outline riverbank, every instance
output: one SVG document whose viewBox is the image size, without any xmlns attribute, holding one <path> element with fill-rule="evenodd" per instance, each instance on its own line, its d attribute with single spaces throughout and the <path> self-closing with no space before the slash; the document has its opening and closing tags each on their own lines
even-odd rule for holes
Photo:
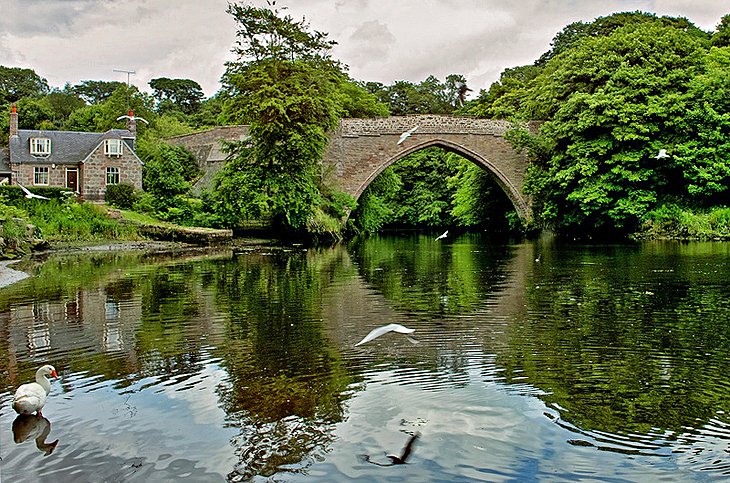
<svg viewBox="0 0 730 483">
<path fill-rule="evenodd" d="M 10 268 L 10 265 L 18 263 L 25 265 L 24 261 L 42 259 L 52 254 L 66 253 L 124 251 L 137 250 L 155 253 L 168 253 L 172 254 L 211 250 L 216 246 L 221 247 L 228 247 L 232 250 L 243 247 L 247 249 L 268 248 L 277 241 L 273 239 L 253 237 L 229 239 L 228 242 L 216 245 L 209 245 L 176 241 L 168 241 L 152 240 L 121 242 L 115 241 L 107 241 L 92 243 L 78 243 L 68 242 L 51 244 L 47 249 L 34 252 L 24 258 L 0 261 L 0 289 L 33 276 L 26 272 Z"/>
</svg>

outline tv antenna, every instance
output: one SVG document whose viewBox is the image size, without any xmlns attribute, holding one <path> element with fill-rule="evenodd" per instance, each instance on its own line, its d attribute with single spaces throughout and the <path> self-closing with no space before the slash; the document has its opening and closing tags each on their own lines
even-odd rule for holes
<svg viewBox="0 0 730 483">
<path fill-rule="evenodd" d="M 133 70 L 113 69 L 114 72 L 126 73 L 127 75 L 127 109 L 129 109 L 130 105 L 130 96 L 129 92 L 130 84 L 130 76 L 135 74 L 137 73 Z"/>
</svg>

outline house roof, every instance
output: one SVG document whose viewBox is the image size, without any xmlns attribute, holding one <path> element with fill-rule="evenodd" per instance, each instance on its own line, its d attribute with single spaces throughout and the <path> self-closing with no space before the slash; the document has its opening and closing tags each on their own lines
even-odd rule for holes
<svg viewBox="0 0 730 483">
<path fill-rule="evenodd" d="M 87 158 L 100 144 L 105 139 L 123 139 L 133 154 L 132 143 L 134 136 L 128 129 L 112 129 L 103 133 L 67 131 L 33 130 L 18 130 L 18 136 L 11 136 L 9 140 L 10 157 L 13 163 L 55 163 L 59 164 L 66 163 L 77 163 Z M 51 140 L 51 154 L 47 156 L 34 156 L 30 154 L 29 143 L 30 138 L 47 138 Z"/>
<path fill-rule="evenodd" d="M 0 147 L 0 173 L 11 173 L 9 165 L 9 152 L 7 148 Z"/>
</svg>

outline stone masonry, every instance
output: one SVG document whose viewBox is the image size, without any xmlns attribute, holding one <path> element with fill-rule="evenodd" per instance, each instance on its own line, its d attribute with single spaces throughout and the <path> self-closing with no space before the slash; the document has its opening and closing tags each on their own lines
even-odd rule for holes
<svg viewBox="0 0 730 483">
<path fill-rule="evenodd" d="M 413 115 L 407 116 L 367 119 L 342 119 L 336 132 L 331 134 L 328 148 L 323 160 L 326 176 L 341 190 L 358 198 L 369 184 L 385 169 L 408 154 L 428 147 L 435 146 L 458 154 L 479 165 L 491 173 L 513 204 L 518 215 L 524 219 L 531 219 L 530 200 L 522 193 L 528 160 L 525 154 L 516 152 L 503 137 L 512 124 L 506 121 L 437 115 Z M 398 144 L 401 134 L 417 126 L 416 131 L 402 143 Z"/>
<path fill-rule="evenodd" d="M 223 126 L 192 134 L 182 135 L 167 139 L 168 143 L 184 147 L 192 152 L 204 174 L 193 187 L 193 192 L 197 194 L 206 189 L 212 188 L 215 175 L 223 168 L 227 157 L 224 147 L 225 142 L 242 141 L 248 137 L 248 126 Z"/>
<path fill-rule="evenodd" d="M 456 153 L 472 161 L 491 173 L 513 204 L 518 215 L 524 219 L 531 219 L 530 200 L 523 192 L 524 181 L 528 162 L 526 154 L 516 152 L 504 138 L 505 132 L 512 127 L 511 123 L 504 121 L 440 115 L 412 115 L 367 119 L 343 119 L 336 130 L 330 134 L 328 147 L 322 161 L 325 178 L 340 190 L 358 198 L 369 184 L 385 169 L 405 156 L 421 149 L 434 146 Z M 221 140 L 232 141 L 245 139 L 248 133 L 247 126 L 227 126 L 193 134 L 171 138 L 168 142 L 185 147 L 194 154 L 205 174 L 195 187 L 199 190 L 210 186 L 215 175 L 225 163 L 226 156 L 223 150 Z M 402 143 L 397 145 L 401 134 L 417 126 L 416 131 Z"/>
</svg>

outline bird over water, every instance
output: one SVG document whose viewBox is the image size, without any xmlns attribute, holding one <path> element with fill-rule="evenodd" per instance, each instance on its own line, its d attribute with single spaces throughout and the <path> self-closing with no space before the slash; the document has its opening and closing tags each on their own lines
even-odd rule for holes
<svg viewBox="0 0 730 483">
<path fill-rule="evenodd" d="M 415 329 L 411 329 L 406 327 L 402 325 L 393 323 L 374 329 L 358 343 L 354 346 L 358 346 L 366 343 L 389 332 L 395 332 L 405 334 L 409 334 L 415 331 Z"/>
</svg>

